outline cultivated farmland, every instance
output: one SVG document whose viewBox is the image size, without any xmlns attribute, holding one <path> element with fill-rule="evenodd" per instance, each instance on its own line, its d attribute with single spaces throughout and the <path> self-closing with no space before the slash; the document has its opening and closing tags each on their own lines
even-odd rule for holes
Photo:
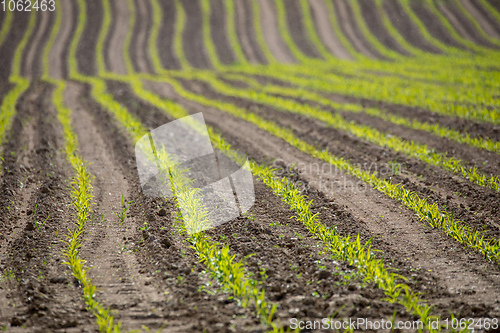
<svg viewBox="0 0 500 333">
<path fill-rule="evenodd" d="M 101 0 L 11 1 L 0 2 L 0 329 L 12 332 L 183 332 L 392 331 L 387 322 L 397 331 L 500 331 L 500 3 L 496 0 Z M 202 112 L 210 140 L 219 158 L 242 165 L 248 159 L 254 185 L 255 204 L 233 221 L 191 235 L 186 227 L 205 225 L 208 215 L 203 199 L 179 165 L 172 166 L 167 153 L 153 149 L 158 167 L 167 170 L 174 197 L 148 196 L 142 191 L 135 151 L 135 143 L 154 129 L 172 121 Z M 371 322 L 372 326 L 339 325 L 344 321 Z"/>
</svg>

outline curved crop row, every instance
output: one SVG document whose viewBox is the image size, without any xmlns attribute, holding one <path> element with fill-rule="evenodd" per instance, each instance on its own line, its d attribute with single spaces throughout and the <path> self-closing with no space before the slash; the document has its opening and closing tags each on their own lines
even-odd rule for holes
<svg viewBox="0 0 500 333">
<path fill-rule="evenodd" d="M 4 21 L 2 25 L 2 27 L 0 31 L 0 46 L 3 42 L 5 37 L 9 31 L 10 30 L 13 17 L 13 12 L 11 11 L 7 11 L 5 15 Z"/>
<path fill-rule="evenodd" d="M 391 301 L 404 305 L 407 310 L 417 315 L 425 322 L 433 318 L 430 314 L 431 310 L 408 286 L 398 282 L 400 276 L 390 272 L 385 267 L 382 261 L 374 257 L 369 244 L 361 244 L 359 236 L 353 240 L 349 236 L 343 237 L 337 234 L 336 229 L 328 228 L 319 221 L 318 216 L 312 213 L 309 207 L 312 202 L 307 202 L 305 197 L 286 179 L 277 179 L 269 166 L 259 165 L 252 161 L 250 163 L 253 174 L 263 181 L 277 195 L 297 213 L 297 219 L 307 226 L 312 235 L 318 236 L 324 243 L 327 249 L 341 259 L 357 266 L 366 281 L 375 283 L 384 291 Z M 160 98 L 153 94 L 135 88 L 134 93 L 139 97 L 175 118 L 180 118 L 188 115 L 187 111 L 178 105 L 172 106 L 172 101 Z M 152 75 L 142 74 L 143 79 L 162 82 L 166 81 L 174 86 L 178 93 L 185 98 L 199 102 L 204 105 L 212 106 L 206 98 L 188 92 L 175 81 L 167 78 L 162 79 Z M 230 147 L 219 134 L 210 127 L 208 129 L 211 140 L 215 147 L 232 159 L 241 163 L 241 156 Z M 158 54 L 150 48 L 151 58 L 157 58 Z M 155 72 L 169 73 L 161 68 L 155 68 Z M 184 58 L 183 51 L 176 54 L 178 58 Z"/>
<path fill-rule="evenodd" d="M 20 75 L 21 69 L 21 58 L 29 38 L 33 31 L 36 20 L 36 14 L 31 13 L 28 25 L 28 27 L 15 51 L 11 74 L 8 81 L 15 86 L 4 96 L 0 109 L 0 148 L 3 143 L 9 130 L 10 130 L 13 119 L 16 113 L 16 105 L 19 98 L 28 88 L 31 82 L 26 78 Z M 7 18 L 2 29 L 3 38 L 10 27 L 6 25 L 11 19 Z M 0 150 L 0 158 L 2 158 L 1 154 Z"/>
<path fill-rule="evenodd" d="M 364 277 L 365 281 L 374 283 L 386 293 L 389 301 L 401 304 L 410 312 L 416 315 L 425 323 L 437 317 L 431 315 L 432 308 L 427 305 L 405 284 L 398 281 L 401 277 L 390 273 L 384 266 L 382 262 L 376 259 L 371 252 L 369 244 L 361 244 L 359 238 L 355 237 L 338 235 L 336 231 L 321 224 L 316 215 L 312 214 L 309 208 L 310 204 L 288 180 L 275 178 L 272 168 L 252 163 L 252 172 L 257 176 L 299 215 L 298 219 L 306 225 L 311 233 L 323 241 L 326 249 L 340 259 L 355 265 Z M 377 179 L 376 177 L 354 167 L 344 160 L 336 158 L 327 153 L 321 152 L 306 143 L 295 138 L 291 132 L 233 105 L 208 99 L 185 90 L 180 84 L 171 78 L 146 75 L 140 75 L 145 79 L 160 82 L 166 82 L 173 86 L 179 95 L 187 99 L 206 106 L 215 108 L 252 123 L 304 151 L 360 178 L 365 181 L 372 180 L 369 184 L 390 196 L 401 201 L 418 214 L 420 218 L 436 228 L 442 228 L 443 232 L 466 244 L 468 240 L 482 235 L 473 234 L 471 230 L 459 222 L 452 220 L 448 214 L 443 221 L 442 214 L 436 204 L 430 205 L 416 194 L 406 190 L 399 185 L 394 185 L 389 182 Z M 209 133 L 212 141 L 217 149 L 224 151 L 224 145 L 229 146 L 219 135 L 209 128 Z M 146 100 L 166 112 L 170 112 L 169 108 L 150 100 Z"/>
<path fill-rule="evenodd" d="M 64 92 L 67 84 L 62 80 L 57 80 L 49 76 L 49 53 L 61 25 L 62 14 L 60 9 L 56 9 L 56 20 L 43 54 L 43 74 L 42 79 L 54 85 L 55 89 L 52 94 L 52 101 L 57 111 L 57 117 L 62 126 L 65 145 L 65 154 L 74 172 L 74 176 L 72 180 L 72 188 L 71 197 L 76 219 L 74 229 L 68 228 L 67 241 L 64 241 L 67 246 L 63 253 L 68 260 L 62 264 L 67 264 L 71 270 L 73 275 L 79 282 L 82 288 L 83 296 L 88 309 L 94 314 L 100 332 L 117 333 L 121 332 L 121 323 L 116 324 L 109 308 L 106 308 L 96 300 L 96 287 L 87 275 L 89 268 L 84 268 L 85 262 L 79 255 L 85 231 L 85 226 L 90 217 L 93 196 L 92 191 L 92 183 L 93 177 L 88 170 L 86 161 L 78 153 L 78 140 L 72 128 L 71 110 L 64 105 Z M 76 48 L 77 43 L 71 45 Z"/>
<path fill-rule="evenodd" d="M 295 113 L 317 119 L 332 127 L 348 132 L 362 139 L 392 150 L 420 160 L 429 164 L 460 175 L 466 179 L 478 185 L 491 188 L 500 192 L 500 176 L 490 176 L 483 174 L 475 167 L 469 167 L 465 166 L 464 162 L 453 157 L 447 157 L 446 154 L 438 153 L 424 145 L 413 141 L 404 140 L 394 135 L 376 130 L 372 127 L 345 120 L 340 114 L 333 114 L 329 112 L 321 110 L 316 107 L 267 94 L 265 87 L 260 91 L 249 89 L 240 89 L 224 83 L 216 79 L 212 73 L 206 72 L 199 72 L 190 74 L 176 73 L 175 75 L 185 78 L 192 79 L 200 79 L 210 84 L 219 93 L 229 96 L 244 98 L 259 103 L 268 105 L 282 111 Z"/>
<path fill-rule="evenodd" d="M 343 237 L 337 233 L 336 228 L 330 228 L 321 223 L 318 214 L 313 214 L 310 209 L 312 201 L 308 202 L 306 197 L 286 178 L 277 178 L 271 167 L 250 161 L 252 173 L 272 189 L 274 193 L 296 213 L 295 217 L 307 227 L 311 235 L 318 237 L 323 243 L 327 251 L 333 254 L 339 259 L 357 267 L 365 282 L 374 283 L 384 291 L 390 302 L 395 302 L 404 306 L 406 310 L 418 316 L 424 323 L 437 317 L 431 315 L 431 307 L 425 304 L 425 301 L 419 298 L 418 293 L 412 292 L 410 287 L 402 282 L 402 277 L 388 270 L 380 259 L 376 259 L 369 242 L 362 244 L 358 235 L 354 237 L 348 235 Z M 214 131 L 212 127 L 208 127 L 210 138 L 215 148 L 237 162 L 242 162 L 242 156 L 232 149 L 230 145 L 226 143 L 222 136 Z M 145 75 L 141 75 L 143 78 L 159 82 L 167 82 L 172 85 L 181 96 L 205 105 L 213 107 L 216 103 L 209 103 L 204 97 L 187 92 L 174 80 Z M 170 106 L 171 101 L 156 97 L 150 98 L 144 95 L 141 98 L 174 117 L 180 117 L 188 115 L 187 111 L 178 108 L 174 112 Z"/>
<path fill-rule="evenodd" d="M 310 155 L 331 164 L 341 170 L 367 183 L 388 196 L 401 202 L 432 227 L 441 229 L 444 234 L 456 240 L 462 244 L 483 254 L 487 259 L 500 263 L 500 240 L 484 239 L 484 232 L 475 231 L 461 221 L 457 221 L 454 217 L 445 210 L 439 208 L 436 203 L 428 204 L 426 198 L 420 198 L 418 194 L 405 189 L 401 184 L 393 184 L 389 181 L 378 178 L 375 174 L 359 169 L 348 162 L 329 153 L 318 149 L 295 137 L 291 131 L 280 127 L 275 123 L 264 119 L 243 109 L 228 103 L 208 99 L 202 96 L 194 94 L 184 89 L 181 85 L 171 78 L 163 77 L 158 81 L 165 81 L 175 87 L 177 92 L 183 97 L 209 107 L 213 107 L 237 117 L 252 123 L 262 129 L 284 140 L 289 144 Z"/>
<path fill-rule="evenodd" d="M 297 98 L 306 102 L 308 101 L 316 103 L 320 105 L 354 113 L 363 112 L 371 116 L 379 118 L 397 125 L 405 126 L 412 129 L 425 131 L 432 134 L 474 147 L 500 154 L 500 143 L 487 138 L 477 137 L 471 137 L 469 133 L 464 133 L 436 124 L 427 123 L 386 112 L 377 108 L 366 108 L 359 104 L 343 103 L 337 103 L 319 94 L 313 92 L 280 86 L 272 85 L 261 85 L 255 80 L 246 76 L 233 74 L 227 74 L 223 76 L 230 80 L 234 80 L 243 82 L 257 91 L 261 91 L 273 95 L 285 96 L 291 98 Z"/>
<path fill-rule="evenodd" d="M 400 184 L 393 184 L 389 181 L 379 179 L 376 175 L 355 167 L 342 159 L 334 156 L 325 151 L 319 151 L 314 147 L 295 137 L 292 132 L 243 109 L 227 103 L 210 99 L 190 92 L 183 88 L 178 82 L 167 76 L 160 78 L 149 75 L 143 75 L 141 77 L 156 81 L 166 82 L 172 85 L 181 96 L 185 98 L 209 107 L 213 107 L 254 124 L 259 127 L 284 140 L 296 148 L 333 165 L 342 170 L 366 182 L 374 188 L 399 201 L 412 210 L 424 221 L 432 227 L 441 229 L 444 234 L 481 253 L 489 260 L 500 262 L 500 240 L 485 240 L 483 232 L 475 231 L 461 221 L 456 221 L 454 217 L 445 210 L 440 209 L 436 203 L 428 204 L 426 198 L 420 198 L 418 194 L 407 190 Z M 175 55 L 179 58 L 185 57 L 182 52 Z M 163 71 L 166 75 L 170 72 Z M 160 68 L 155 70 L 159 72 Z"/>
<path fill-rule="evenodd" d="M 193 235 L 189 239 L 201 260 L 205 263 L 211 276 L 219 282 L 225 290 L 241 300 L 243 306 L 254 305 L 256 313 L 263 323 L 270 326 L 275 331 L 280 331 L 279 325 L 272 320 L 276 307 L 265 300 L 265 291 L 260 289 L 256 281 L 248 276 L 242 261 L 234 262 L 234 255 L 230 255 L 228 247 L 214 242 L 201 232 Z M 136 142 L 148 132 L 146 128 L 108 93 L 104 81 L 95 77 L 87 77 L 80 74 L 74 75 L 78 80 L 90 84 L 92 88 L 92 97 L 115 117 L 114 118 L 125 128 L 132 140 Z M 183 190 L 177 186 L 187 186 L 188 182 L 183 180 L 182 171 L 172 173 L 175 177 L 175 189 L 177 204 L 189 213 L 184 215 L 184 225 L 196 225 L 203 224 L 203 206 L 193 191 Z M 132 71 L 131 75 L 123 76 L 106 72 L 102 56 L 96 57 L 100 62 L 97 67 L 101 76 L 110 79 L 129 82 L 137 94 L 143 91 L 140 81 L 136 80 Z M 102 52 L 102 48 L 108 29 L 102 29 L 96 46 L 97 52 Z M 128 52 L 128 48 L 124 48 L 124 57 L 127 69 L 134 71 Z M 104 5 L 105 21 L 109 14 L 110 6 Z M 155 15 L 153 19 L 153 27 L 159 28 L 157 22 L 159 16 Z M 125 45 L 129 45 L 131 33 L 127 33 Z M 171 158 L 159 153 L 159 161 Z M 153 60 L 155 67 L 160 64 L 159 57 Z M 169 106 L 175 109 L 176 105 L 172 102 Z M 132 24 L 129 30 L 133 29 Z M 109 0 L 104 0 L 105 4 Z"/>
<path fill-rule="evenodd" d="M 365 80 L 334 76 L 323 68 L 314 70 L 309 66 L 283 66 L 271 67 L 265 69 L 246 66 L 241 66 L 237 69 L 233 68 L 229 70 L 262 74 L 273 77 L 275 73 L 280 73 L 287 78 L 296 75 L 308 75 L 322 84 L 337 88 L 335 92 L 361 97 L 387 101 L 395 103 L 423 107 L 439 113 L 476 119 L 498 123 L 499 121 L 496 111 L 482 107 L 482 105 L 498 105 L 496 94 L 498 81 L 495 73 L 482 73 L 479 80 L 477 70 L 471 71 L 470 75 L 462 75 L 460 80 L 474 80 L 458 90 L 456 85 L 447 87 L 440 84 L 427 84 L 417 81 L 413 82 L 396 77 L 384 78 L 373 78 L 373 75 L 367 74 Z M 358 76 L 360 68 L 376 70 L 380 69 L 388 70 L 392 67 L 392 72 L 405 76 L 407 72 L 412 77 L 414 72 L 420 78 L 435 79 L 431 72 L 441 68 L 438 72 L 438 77 L 446 81 L 450 73 L 456 72 L 455 67 L 461 63 L 467 64 L 480 63 L 489 58 L 480 55 L 472 62 L 467 60 L 463 51 L 458 51 L 460 56 L 452 59 L 436 55 L 425 59 L 404 61 L 403 63 L 387 64 L 380 62 L 366 62 L 367 64 L 361 65 L 345 61 L 336 70 L 347 72 L 345 74 Z M 287 44 L 295 56 L 305 61 L 310 59 L 302 55 L 290 37 L 284 25 L 283 9 L 281 9 L 280 20 L 282 33 Z M 478 103 L 479 106 L 464 105 L 460 103 Z M 411 18 L 421 24 L 414 13 Z M 403 2 L 405 8 L 410 11 L 409 5 Z M 471 89 L 470 84 L 476 84 L 475 89 Z M 489 80 L 485 81 L 486 76 L 492 76 Z M 479 95 L 479 85 L 482 89 Z M 309 29 L 309 36 L 313 35 Z M 373 66 L 378 63 L 383 65 Z"/>
</svg>

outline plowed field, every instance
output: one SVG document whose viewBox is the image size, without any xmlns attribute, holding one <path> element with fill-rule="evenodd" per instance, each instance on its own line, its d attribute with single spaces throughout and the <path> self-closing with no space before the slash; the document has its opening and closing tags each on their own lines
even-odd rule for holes
<svg viewBox="0 0 500 333">
<path fill-rule="evenodd" d="M 406 332 L 500 332 L 500 2 L 494 0 L 183 0 L 7 0 L 0 4 L 0 328 L 9 332 L 323 332 L 333 331 Z M 166 123 L 202 112 L 216 154 L 238 163 L 248 158 L 254 185 L 255 203 L 249 210 L 230 222 L 190 235 L 184 224 L 205 221 L 199 195 L 193 195 L 186 214 L 182 194 L 194 190 L 187 185 L 172 185 L 173 197 L 150 197 L 143 192 L 134 148 L 140 138 Z M 188 184 L 181 171 L 169 168 L 171 184 Z"/>
</svg>

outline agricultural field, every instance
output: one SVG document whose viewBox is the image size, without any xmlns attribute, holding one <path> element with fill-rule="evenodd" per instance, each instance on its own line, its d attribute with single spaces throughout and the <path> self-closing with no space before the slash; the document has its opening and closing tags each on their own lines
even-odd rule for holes
<svg viewBox="0 0 500 333">
<path fill-rule="evenodd" d="M 0 3 L 0 330 L 13 332 L 500 332 L 500 1 L 493 0 L 7 0 Z M 180 163 L 165 150 L 153 150 L 159 170 L 168 170 L 172 196 L 145 194 L 135 145 L 165 123 L 202 113 L 207 135 L 219 162 L 246 166 L 253 181 L 254 205 L 228 222 L 202 231 L 209 221 L 204 198 Z"/>
</svg>

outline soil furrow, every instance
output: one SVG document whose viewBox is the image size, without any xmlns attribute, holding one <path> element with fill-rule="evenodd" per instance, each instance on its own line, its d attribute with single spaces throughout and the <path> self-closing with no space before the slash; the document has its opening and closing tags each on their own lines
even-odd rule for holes
<svg viewBox="0 0 500 333">
<path fill-rule="evenodd" d="M 151 10 L 149 3 L 145 0 L 136 0 L 137 12 L 136 22 L 137 22 L 135 29 L 139 29 L 137 35 L 136 44 L 131 44 L 131 48 L 135 48 L 136 52 L 136 58 L 131 59 L 136 62 L 136 66 L 139 72 L 148 73 L 154 73 L 153 67 L 152 67 L 147 50 L 148 50 L 148 37 L 150 32 L 152 19 Z"/>
<path fill-rule="evenodd" d="M 405 140 L 410 141 L 410 140 L 426 145 L 431 149 L 439 153 L 447 154 L 450 157 L 454 157 L 461 160 L 469 167 L 477 165 L 480 171 L 487 175 L 500 175 L 500 155 L 492 152 L 479 149 L 444 138 L 419 130 L 414 130 L 404 126 L 396 125 L 382 119 L 368 115 L 364 113 L 359 113 L 343 112 L 342 114 L 345 119 L 354 121 L 360 124 L 369 126 L 379 131 L 395 135 Z"/>
<path fill-rule="evenodd" d="M 423 23 L 431 35 L 443 43 L 460 49 L 465 49 L 467 48 L 450 36 L 446 29 L 441 23 L 437 17 L 421 2 L 411 1 L 410 4 L 411 9 Z"/>
<path fill-rule="evenodd" d="M 28 26 L 29 18 L 29 13 L 17 12 L 13 13 L 12 26 L 5 38 L 0 48 L 0 82 L 8 82 L 12 69 L 13 57 L 19 43 L 21 41 Z"/>
<path fill-rule="evenodd" d="M 126 75 L 127 71 L 123 57 L 124 47 L 126 37 L 129 24 L 130 15 L 126 1 L 120 0 L 111 0 L 113 17 L 113 25 L 110 27 L 111 31 L 109 42 L 109 47 L 105 47 L 108 51 L 107 57 L 110 71 L 119 74 Z"/>
<path fill-rule="evenodd" d="M 277 61 L 283 63 L 294 63 L 296 61 L 284 41 L 279 30 L 278 24 L 277 13 L 273 3 L 269 0 L 258 0 L 259 2 L 260 13 L 259 14 L 265 41 L 269 49 Z M 253 14 L 257 16 L 257 13 Z"/>
<path fill-rule="evenodd" d="M 228 65 L 232 63 L 236 60 L 235 56 L 231 47 L 227 36 L 226 27 L 227 14 L 225 12 L 224 3 L 220 0 L 212 0 L 210 3 L 210 27 L 211 37 L 215 47 L 219 60 L 224 64 Z"/>
<path fill-rule="evenodd" d="M 316 26 L 317 31 L 319 36 L 324 44 L 332 54 L 341 59 L 347 59 L 352 60 L 353 58 L 340 42 L 338 38 L 335 34 L 331 25 L 330 19 L 328 13 L 328 9 L 324 1 L 326 0 L 309 0 L 309 4 L 311 8 L 312 19 Z"/>
<path fill-rule="evenodd" d="M 49 53 L 49 75 L 56 79 L 61 79 L 67 76 L 67 65 L 65 60 L 68 52 L 67 49 L 74 29 L 73 12 L 73 5 L 71 1 L 64 1 L 59 4 L 62 6 L 62 19 L 60 29 Z"/>
<path fill-rule="evenodd" d="M 491 37 L 500 40 L 500 27 L 494 16 L 489 12 L 479 3 L 474 1 L 466 0 L 460 0 L 463 6 L 475 19 L 480 25 L 485 32 Z"/>
<path fill-rule="evenodd" d="M 13 332 L 25 332 L 27 327 L 32 331 L 47 331 L 89 324 L 89 314 L 85 312 L 85 307 L 80 296 L 80 290 L 74 286 L 70 271 L 63 264 L 62 252 L 64 245 L 61 241 L 71 225 L 71 211 L 66 209 L 70 204 L 68 187 L 70 174 L 69 166 L 60 152 L 63 146 L 62 130 L 57 120 L 55 110 L 50 104 L 51 89 L 48 85 L 37 82 L 18 111 L 23 122 L 32 118 L 33 126 L 27 126 L 23 140 L 26 148 L 21 148 L 21 155 L 28 167 L 16 165 L 19 169 L 24 171 L 26 178 L 17 193 L 22 201 L 18 217 L 18 228 L 14 229 L 6 252 L 8 257 L 2 260 L 4 267 L 13 273 L 12 280 L 8 281 L 10 304 L 6 305 L 14 308 L 2 309 L 2 321 L 7 320 Z"/>
<path fill-rule="evenodd" d="M 139 232 L 136 226 L 140 224 L 134 217 L 126 218 L 123 222 L 113 213 L 118 213 L 121 209 L 121 195 L 126 203 L 130 201 L 133 189 L 119 163 L 114 157 L 114 153 L 94 124 L 96 122 L 79 101 L 83 89 L 77 83 L 69 83 L 65 92 L 65 103 L 73 110 L 72 119 L 74 130 L 78 137 L 80 146 L 79 153 L 89 164 L 88 169 L 95 178 L 93 184 L 96 205 L 94 209 L 95 219 L 87 225 L 88 235 L 89 240 L 83 244 L 81 255 L 91 269 L 90 274 L 93 283 L 98 289 L 97 297 L 105 307 L 119 310 L 116 319 L 122 321 L 124 327 L 128 329 L 140 329 L 143 324 L 151 328 L 158 329 L 163 320 L 161 315 L 158 311 L 163 301 L 163 293 L 148 282 L 149 278 L 140 271 L 138 259 L 130 253 L 138 247 L 133 244 Z"/>
<path fill-rule="evenodd" d="M 418 28 L 411 20 L 405 12 L 398 0 L 384 0 L 383 3 L 383 8 L 391 22 L 396 28 L 400 34 L 404 37 L 406 41 L 414 46 L 419 48 L 427 52 L 436 53 L 441 53 L 441 51 L 434 46 L 428 41 L 424 37 Z"/>
<path fill-rule="evenodd" d="M 193 67 L 205 69 L 212 67 L 205 49 L 205 45 L 203 40 L 202 21 L 202 16 L 201 5 L 198 0 L 196 1 L 182 1 L 180 2 L 184 9 L 186 14 L 186 25 L 184 28 L 182 36 L 184 53 L 187 60 Z"/>
<path fill-rule="evenodd" d="M 173 42 L 175 31 L 175 24 L 177 17 L 175 5 L 174 1 L 169 0 L 167 1 L 158 1 L 162 9 L 162 21 L 159 32 L 159 37 L 157 41 L 158 50 L 162 50 L 159 54 L 163 67 L 167 69 L 180 69 L 180 65 L 174 54 L 173 47 Z"/>
<path fill-rule="evenodd" d="M 39 77 L 41 73 L 41 61 L 42 59 L 39 55 L 43 54 L 44 51 L 40 52 L 49 36 L 53 23 L 54 19 L 54 15 L 50 15 L 50 13 L 46 11 L 41 12 L 38 18 L 39 24 L 35 28 L 35 32 L 33 35 L 33 40 L 27 44 L 29 48 L 26 53 L 25 62 L 21 72 L 25 76 L 29 78 Z"/>
<path fill-rule="evenodd" d="M 289 31 L 292 38 L 299 49 L 307 56 L 313 58 L 322 58 L 317 49 L 313 46 L 308 37 L 302 19 L 303 14 L 299 0 L 289 0 L 286 5 L 285 8 L 287 27 Z"/>
<path fill-rule="evenodd" d="M 453 27 L 461 36 L 470 41 L 477 44 L 488 47 L 494 47 L 494 45 L 484 39 L 475 28 L 472 23 L 467 20 L 460 12 L 453 2 L 446 5 L 442 4 L 438 4 L 437 7 L 441 12 L 447 19 Z"/>
<path fill-rule="evenodd" d="M 134 200 L 126 225 L 131 219 L 135 225 L 135 235 L 119 242 L 127 249 L 132 249 L 139 263 L 139 273 L 147 277 L 144 284 L 151 284 L 164 295 L 164 301 L 158 305 L 158 310 L 151 315 L 151 319 L 156 318 L 156 326 L 162 324 L 158 318 L 163 318 L 167 330 L 175 332 L 198 331 L 205 329 L 209 332 L 219 332 L 233 324 L 237 326 L 239 331 L 253 330 L 260 325 L 255 319 L 251 309 L 242 309 L 224 295 L 216 294 L 217 286 L 210 286 L 208 278 L 193 251 L 185 241 L 185 238 L 178 234 L 176 223 L 177 212 L 171 200 L 167 201 L 163 198 L 154 198 L 144 197 L 141 190 L 135 163 L 134 148 L 107 112 L 101 110 L 99 106 L 89 98 L 89 92 L 87 87 L 84 93 L 86 110 L 91 112 L 98 131 L 108 144 L 119 162 L 122 170 L 129 183 L 129 198 Z M 139 111 L 149 115 L 148 109 L 139 107 Z M 122 295 L 122 302 L 126 302 L 128 295 Z M 139 232 L 139 227 L 144 227 L 147 221 L 147 228 Z M 127 312 L 122 311 L 120 316 L 126 316 Z M 233 318 L 235 314 L 244 318 Z M 129 280 L 131 275 L 124 274 Z"/>
<path fill-rule="evenodd" d="M 332 190 L 327 188 L 322 189 L 327 197 L 334 197 L 338 199 L 338 195 L 350 201 L 350 205 L 357 216 L 365 216 L 364 221 L 367 217 L 371 220 L 366 222 L 374 233 L 383 238 L 387 236 L 386 241 L 399 249 L 405 248 L 407 246 L 420 244 L 422 251 L 430 254 L 432 258 L 436 258 L 436 263 L 428 263 L 425 255 L 420 256 L 417 252 L 412 254 L 408 253 L 404 254 L 404 257 L 413 256 L 422 268 L 430 269 L 434 271 L 437 267 L 430 267 L 436 265 L 440 268 L 437 270 L 444 274 L 458 274 L 461 270 L 457 270 L 461 263 L 454 267 L 446 265 L 446 262 L 453 258 L 456 254 L 446 253 L 442 256 L 440 251 L 443 251 L 443 242 L 446 243 L 448 248 L 456 248 L 458 244 L 454 241 L 440 234 L 439 231 L 431 231 L 420 225 L 413 224 L 406 219 L 402 220 L 393 215 L 394 219 L 386 215 L 388 210 L 396 213 L 402 209 L 400 208 L 397 210 L 386 208 L 384 213 L 384 209 L 378 210 L 379 215 L 378 218 L 373 214 L 377 214 L 377 207 L 376 209 L 372 207 L 373 201 L 377 201 L 378 200 L 373 198 L 374 194 L 368 195 L 369 191 L 359 191 L 358 182 L 352 179 L 351 178 L 347 188 L 341 188 L 340 191 L 336 191 L 337 184 L 342 184 L 342 179 L 350 179 L 336 173 L 333 175 L 329 175 L 321 174 L 326 178 L 319 178 L 327 180 L 325 184 L 328 184 L 328 179 L 332 180 L 332 188 L 336 189 Z M 496 266 L 485 262 L 481 256 L 477 254 L 472 254 L 475 259 L 483 262 L 482 264 L 468 265 L 468 273 L 461 272 L 461 276 L 457 276 L 461 281 L 455 285 L 443 279 L 443 285 L 447 286 L 450 291 L 456 292 L 455 288 L 462 287 L 466 293 L 467 287 L 465 286 L 472 286 L 477 282 L 484 288 L 481 296 L 471 296 L 477 303 L 480 298 L 483 302 L 485 298 L 484 292 L 488 293 L 488 289 L 492 291 L 491 282 L 488 282 L 492 277 L 478 269 L 478 265 L 483 265 L 483 269 L 487 266 L 489 270 L 496 270 Z M 390 242 L 389 240 L 393 237 L 389 235 L 382 235 L 383 231 L 390 233 L 391 229 L 400 239 Z M 468 260 L 467 253 L 468 251 L 463 251 L 463 253 L 460 257 L 466 261 Z M 253 139 L 257 136 L 257 133 L 251 136 L 247 132 L 239 134 L 243 136 L 247 135 Z M 480 271 L 482 275 L 481 280 L 477 281 L 473 274 L 479 274 Z M 275 154 L 266 154 L 266 156 L 282 156 L 283 154 L 279 154 L 276 150 Z M 243 129 L 239 127 L 234 127 L 233 131 L 243 131 Z M 380 225 L 380 216 L 385 216 L 381 219 L 384 225 Z M 263 145 L 263 142 L 257 143 L 256 141 L 255 146 Z M 365 199 L 372 203 L 365 206 L 366 202 Z M 433 236 L 436 238 L 428 237 L 427 232 Z M 321 185 L 316 176 L 316 183 Z M 364 210 L 366 206 L 366 211 L 360 212 L 358 210 Z M 391 202 L 393 201 L 386 198 L 387 202 Z M 411 212 L 406 211 L 410 214 L 406 216 L 412 216 Z M 208 93 L 207 91 L 203 91 L 204 95 Z M 283 152 L 283 148 L 281 148 L 280 152 Z M 264 137 L 260 140 L 265 141 Z M 307 175 L 308 170 L 304 171 Z M 306 179 L 310 181 L 315 179 Z M 411 247 L 406 249 L 410 251 Z M 372 199 L 366 198 L 368 197 L 372 197 Z M 388 221 L 384 219 L 388 217 Z M 309 163 L 305 165 L 310 165 L 310 161 Z M 425 239 L 420 239 L 422 237 Z"/>
<path fill-rule="evenodd" d="M 214 98 L 225 100 L 258 113 L 263 117 L 279 122 L 299 133 L 299 137 L 306 139 L 313 145 L 318 145 L 323 149 L 327 148 L 336 155 L 352 161 L 354 163 L 370 167 L 374 164 L 380 166 L 371 171 L 376 171 L 394 163 L 400 163 L 402 168 L 411 172 L 406 178 L 389 173 L 381 173 L 382 177 L 390 177 L 399 182 L 403 182 L 408 189 L 419 192 L 439 203 L 441 207 L 446 206 L 458 217 L 479 230 L 490 229 L 487 233 L 491 238 L 500 238 L 500 226 L 496 218 L 497 210 L 500 203 L 500 195 L 491 189 L 483 187 L 470 183 L 462 177 L 429 165 L 424 162 L 362 140 L 353 135 L 331 128 L 316 120 L 286 112 L 279 112 L 266 105 L 263 105 L 239 98 L 226 97 L 216 93 L 206 85 L 195 82 L 190 82 L 190 88 Z M 343 142 L 344 149 L 336 148 L 339 142 Z M 470 150 L 480 156 L 474 149 L 464 149 Z M 418 178 L 425 175 L 425 181 Z M 321 128 L 317 132 L 314 128 Z M 458 150 L 463 148 L 454 147 Z"/>
<path fill-rule="evenodd" d="M 236 33 L 240 44 L 245 55 L 249 62 L 254 64 L 261 63 L 265 63 L 264 57 L 255 39 L 254 28 L 252 23 L 254 14 L 251 10 L 249 1 L 241 0 L 234 0 Z"/>
<path fill-rule="evenodd" d="M 373 58 L 382 58 L 382 56 L 373 50 L 367 41 L 363 38 L 361 33 L 358 28 L 353 17 L 350 7 L 342 0 L 332 0 L 334 4 L 335 10 L 339 24 L 343 33 L 352 44 L 355 49 L 359 52 L 368 57 Z"/>
<path fill-rule="evenodd" d="M 86 18 L 85 27 L 82 33 L 76 52 L 76 59 L 79 73 L 89 76 L 95 75 L 97 73 L 96 60 L 96 46 L 100 31 L 101 31 L 103 19 L 103 14 L 102 3 L 99 1 L 90 1 L 85 2 L 86 10 Z M 75 4 L 73 17 L 74 22 L 78 22 L 79 16 L 78 10 L 79 10 L 77 5 Z"/>
<path fill-rule="evenodd" d="M 358 104 L 368 108 L 378 108 L 393 114 L 405 117 L 411 120 L 414 119 L 424 123 L 435 124 L 455 130 L 463 133 L 467 133 L 473 137 L 477 137 L 488 138 L 494 141 L 500 141 L 500 126 L 485 122 L 481 122 L 472 120 L 439 114 L 422 108 L 405 105 L 401 105 L 352 96 L 330 93 L 326 93 L 318 92 L 335 102 L 342 103 L 347 103 Z M 255 78 L 262 84 L 280 85 L 288 87 L 294 87 L 288 83 L 275 79 L 264 76 L 256 76 Z"/>
<path fill-rule="evenodd" d="M 403 55 L 408 56 L 409 54 L 399 43 L 392 38 L 384 26 L 380 16 L 380 14 L 374 1 L 358 0 L 362 15 L 369 29 L 382 44 L 387 48 L 398 53 Z"/>
</svg>

